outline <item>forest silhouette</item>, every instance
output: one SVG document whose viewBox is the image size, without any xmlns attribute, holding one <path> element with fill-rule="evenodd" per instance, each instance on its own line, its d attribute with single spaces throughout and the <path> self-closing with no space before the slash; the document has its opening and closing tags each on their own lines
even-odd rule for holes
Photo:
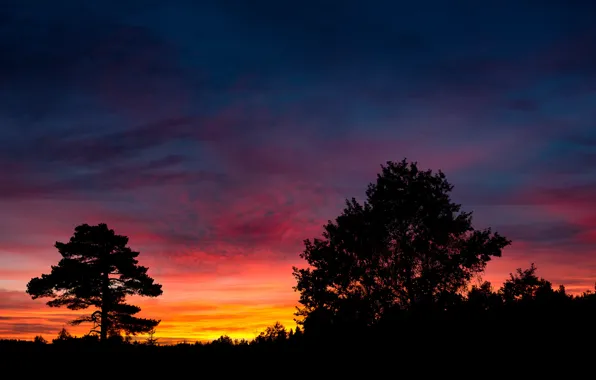
<svg viewBox="0 0 596 380">
<path fill-rule="evenodd" d="M 89 334 L 75 338 L 64 328 L 51 342 L 38 335 L 33 341 L 1 340 L 2 351 L 44 355 L 51 353 L 136 352 L 149 356 L 175 359 L 185 355 L 258 357 L 262 355 L 343 352 L 393 352 L 401 357 L 430 357 L 436 354 L 457 356 L 463 348 L 479 355 L 489 346 L 506 348 L 508 355 L 523 354 L 557 342 L 591 342 L 596 335 L 590 327 L 596 316 L 596 294 L 590 290 L 578 295 L 567 294 L 563 284 L 554 290 L 552 283 L 540 276 L 534 263 L 515 270 L 499 288 L 481 278 L 487 264 L 513 242 L 491 229 L 477 230 L 472 225 L 472 214 L 451 200 L 452 186 L 442 171 L 420 170 L 417 163 L 404 161 L 388 162 L 367 189 L 365 202 L 349 198 L 342 213 L 325 225 L 321 237 L 304 241 L 304 268 L 293 268 L 300 305 L 296 313 L 297 328 L 288 330 L 280 322 L 268 327 L 252 340 L 235 340 L 225 335 L 211 342 L 162 344 L 154 335 L 161 321 L 134 317 L 141 309 L 124 301 L 128 295 L 159 297 L 162 287 L 147 275 L 147 268 L 139 265 L 139 253 L 129 248 L 127 236 L 118 235 L 105 224 L 78 226 L 69 242 L 55 244 L 63 259 L 49 273 L 33 279 L 27 284 L 27 293 L 33 298 L 49 297 L 48 306 L 92 311 L 71 323 L 91 323 Z M 149 338 L 133 339 L 138 334 L 149 334 Z"/>
</svg>

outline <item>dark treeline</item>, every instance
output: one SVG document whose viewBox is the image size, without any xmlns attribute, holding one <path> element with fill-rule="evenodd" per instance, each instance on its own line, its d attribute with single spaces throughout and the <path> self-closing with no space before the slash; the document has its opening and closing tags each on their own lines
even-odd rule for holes
<svg viewBox="0 0 596 380">
<path fill-rule="evenodd" d="M 96 226 L 80 225 L 68 243 L 55 243 L 63 258 L 51 273 L 31 280 L 26 291 L 34 298 L 50 296 L 49 307 L 65 306 L 73 310 L 94 308 L 93 314 L 76 319 L 72 324 L 92 323 L 93 327 L 87 337 L 73 338 L 64 329 L 51 343 L 38 336 L 34 342 L 1 341 L 0 348 L 13 352 L 133 352 L 175 359 L 188 355 L 249 357 L 267 355 L 350 353 L 390 353 L 402 357 L 459 356 L 486 355 L 490 352 L 517 357 L 565 347 L 591 344 L 596 335 L 592 326 L 596 317 L 596 294 L 589 290 L 578 296 L 568 294 L 563 285 L 556 288 L 547 280 L 540 277 L 534 264 L 518 269 L 498 288 L 480 279 L 488 263 L 513 242 L 490 229 L 478 230 L 472 227 L 472 213 L 463 211 L 448 195 L 453 188 L 442 172 L 418 170 L 417 163 L 388 162 L 367 189 L 365 201 L 347 200 L 342 214 L 325 225 L 322 237 L 305 241 L 301 256 L 309 266 L 293 269 L 300 305 L 296 313 L 299 328 L 290 331 L 277 322 L 252 340 L 233 340 L 226 336 L 207 343 L 165 345 L 152 338 L 136 341 L 131 336 L 155 331 L 161 321 L 134 317 L 140 308 L 125 303 L 126 296 L 133 294 L 154 297 L 161 295 L 161 286 L 147 275 L 147 268 L 138 265 L 138 253 L 127 247 L 128 238 L 116 234 L 104 224 Z"/>
<path fill-rule="evenodd" d="M 413 349 L 446 349 L 464 344 L 490 343 L 494 348 L 507 346 L 510 353 L 517 349 L 523 351 L 527 349 L 520 341 L 532 342 L 532 346 L 542 342 L 553 348 L 566 342 L 575 345 L 592 344 L 596 336 L 596 332 L 592 327 L 596 318 L 596 292 L 587 291 L 580 295 L 568 295 L 563 285 L 553 290 L 552 283 L 536 275 L 536 268 L 533 264 L 526 270 L 519 269 L 498 289 L 494 289 L 488 281 L 472 287 L 468 293 L 450 301 L 449 307 L 422 310 L 396 311 L 385 316 L 374 326 L 359 325 L 349 318 L 343 319 L 333 318 L 323 313 L 310 315 L 304 322 L 302 328 L 286 329 L 280 322 L 268 327 L 253 340 L 235 339 L 225 336 L 209 342 L 167 344 L 152 336 L 146 339 L 133 340 L 130 336 L 112 335 L 103 345 L 97 335 L 73 337 L 63 328 L 51 342 L 38 335 L 33 341 L 15 340 L 0 340 L 0 349 L 15 352 L 34 352 L 41 353 L 66 351 L 93 352 L 109 351 L 178 356 L 182 354 L 201 355 L 239 354 L 248 355 L 299 353 L 303 351 L 322 351 L 385 350 L 389 348 L 406 354 Z M 401 342 L 409 342 L 404 346 Z"/>
</svg>

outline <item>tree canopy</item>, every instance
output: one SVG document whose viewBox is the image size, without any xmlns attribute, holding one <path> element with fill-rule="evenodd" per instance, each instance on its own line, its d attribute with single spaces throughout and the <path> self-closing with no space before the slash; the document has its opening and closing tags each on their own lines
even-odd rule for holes
<svg viewBox="0 0 596 380">
<path fill-rule="evenodd" d="M 382 166 L 375 182 L 368 185 L 365 202 L 360 202 L 353 198 L 346 201 L 346 207 L 338 217 L 324 226 L 322 237 L 304 241 L 305 248 L 300 256 L 307 261 L 308 267 L 303 269 L 293 268 L 297 284 L 294 289 L 300 293 L 300 307 L 296 315 L 305 318 L 315 318 L 336 323 L 342 321 L 369 327 L 395 310 L 412 310 L 445 309 L 457 299 L 464 295 L 472 279 L 483 271 L 492 257 L 499 257 L 503 249 L 510 244 L 509 240 L 490 229 L 478 230 L 472 227 L 472 213 L 463 211 L 461 206 L 451 200 L 450 194 L 453 188 L 442 171 L 420 170 L 416 162 L 408 162 L 404 159 L 400 162 L 389 162 Z"/>
<path fill-rule="evenodd" d="M 76 227 L 74 234 L 67 243 L 56 242 L 55 245 L 62 257 L 58 264 L 51 267 L 51 273 L 31 279 L 27 286 L 27 292 L 33 299 L 45 297 L 52 298 L 46 304 L 51 307 L 66 307 L 72 310 L 95 308 L 94 312 L 76 319 L 70 323 L 76 325 L 85 322 L 93 322 L 92 333 L 99 333 L 102 341 L 113 335 L 146 333 L 151 331 L 159 324 L 159 320 L 134 317 L 141 309 L 137 306 L 126 303 L 125 298 L 132 295 L 155 297 L 162 295 L 162 286 L 147 275 L 148 268 L 138 265 L 139 252 L 133 250 L 127 246 L 129 240 L 127 236 L 118 235 L 104 223 L 93 226 L 84 223 Z"/>
</svg>

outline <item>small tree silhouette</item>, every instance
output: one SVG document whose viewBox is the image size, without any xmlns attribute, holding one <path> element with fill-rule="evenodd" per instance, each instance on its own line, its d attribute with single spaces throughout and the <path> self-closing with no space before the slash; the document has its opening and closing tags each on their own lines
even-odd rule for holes
<svg viewBox="0 0 596 380">
<path fill-rule="evenodd" d="M 149 336 L 145 341 L 147 345 L 151 346 L 155 346 L 158 344 L 157 342 L 159 338 L 154 338 L 155 330 L 156 329 L 153 329 L 148 332 Z"/>
<path fill-rule="evenodd" d="M 75 338 L 63 327 L 59 332 L 57 336 L 52 342 L 55 343 L 59 343 L 69 341 Z"/>
<path fill-rule="evenodd" d="M 84 322 L 93 322 L 92 332 L 99 332 L 101 341 L 105 341 L 110 336 L 117 336 L 123 331 L 127 334 L 145 333 L 156 327 L 161 321 L 134 317 L 141 309 L 136 306 L 124 303 L 126 296 L 133 295 L 156 297 L 162 294 L 161 286 L 147 275 L 148 268 L 138 265 L 137 257 L 139 253 L 128 248 L 128 237 L 115 234 L 105 223 L 94 226 L 84 224 L 76 227 L 75 232 L 68 243 L 56 242 L 55 246 L 63 257 L 57 265 L 52 267 L 51 273 L 32 279 L 27 285 L 27 293 L 34 299 L 44 297 L 53 298 L 46 304 L 51 307 L 65 306 L 73 311 L 92 307 L 96 309 L 92 314 L 81 317 L 71 322 L 74 326 Z"/>
<path fill-rule="evenodd" d="M 263 331 L 262 331 L 256 339 L 257 342 L 277 342 L 286 340 L 288 335 L 287 331 L 284 326 L 280 322 L 276 322 L 273 326 L 269 326 Z"/>
<path fill-rule="evenodd" d="M 223 335 L 213 341 L 212 342 L 213 345 L 224 346 L 233 346 L 234 344 L 234 340 L 230 337 L 226 335 Z"/>
<path fill-rule="evenodd" d="M 526 269 L 518 268 L 515 274 L 510 273 L 510 278 L 506 280 L 501 290 L 502 295 L 505 302 L 509 303 L 517 301 L 526 301 L 534 299 L 541 294 L 549 293 L 553 293 L 552 285 L 550 282 L 536 275 L 537 268 L 532 262 L 530 267 Z"/>
</svg>

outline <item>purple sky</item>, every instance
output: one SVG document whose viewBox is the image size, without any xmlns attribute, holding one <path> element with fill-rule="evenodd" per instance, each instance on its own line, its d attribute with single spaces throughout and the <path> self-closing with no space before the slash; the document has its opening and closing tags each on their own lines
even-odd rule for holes
<svg viewBox="0 0 596 380">
<path fill-rule="evenodd" d="M 238 335 L 283 317 L 290 321 L 295 299 L 290 267 L 298 263 L 302 240 L 318 235 L 324 222 L 340 213 L 344 197 L 361 197 L 383 162 L 408 158 L 424 168 L 442 169 L 455 186 L 454 199 L 474 213 L 477 228 L 490 226 L 514 241 L 501 258 L 490 265 L 487 276 L 499 283 L 513 269 L 535 262 L 541 275 L 576 290 L 591 288 L 596 278 L 596 171 L 596 7 L 589 1 L 419 1 L 404 5 L 394 1 L 128 1 L 59 1 L 7 0 L 0 11 L 0 289 L 0 310 L 25 318 L 30 301 L 23 292 L 25 284 L 59 259 L 52 243 L 69 238 L 76 224 L 104 222 L 129 237 L 166 291 L 155 311 L 186 302 L 213 303 L 211 298 L 248 305 L 264 304 L 276 313 L 245 311 L 260 318 Z M 19 335 L 40 323 L 0 319 L 0 335 Z M 202 331 L 233 332 L 239 320 L 213 323 L 202 314 Z M 246 280 L 254 288 L 231 290 L 221 294 L 223 287 Z M 170 336 L 192 335 L 191 327 L 169 327 Z"/>
</svg>

